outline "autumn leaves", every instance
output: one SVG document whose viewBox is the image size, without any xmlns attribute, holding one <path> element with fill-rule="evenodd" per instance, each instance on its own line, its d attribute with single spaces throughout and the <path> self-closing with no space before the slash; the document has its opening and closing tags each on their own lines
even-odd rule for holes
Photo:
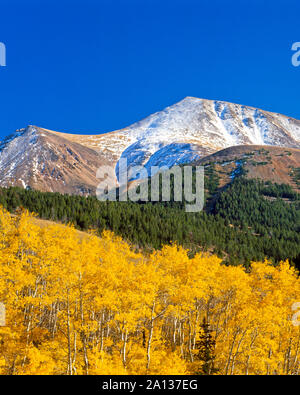
<svg viewBox="0 0 300 395">
<path fill-rule="evenodd" d="M 206 322 L 214 349 L 212 353 L 214 370 L 218 374 L 299 374 L 300 330 L 292 322 L 293 313 L 291 306 L 300 299 L 300 282 L 296 272 L 286 262 L 275 268 L 267 262 L 253 263 L 249 274 L 242 267 L 224 266 L 216 256 L 198 255 L 190 259 L 185 250 L 176 246 L 167 246 L 149 256 L 135 252 L 121 239 L 108 232 L 100 239 L 93 235 L 80 240 L 74 228 L 55 225 L 42 229 L 32 223 L 30 215 L 25 211 L 14 217 L 0 209 L 0 300 L 6 306 L 6 326 L 0 328 L 0 373 L 8 374 L 186 374 L 207 371 L 207 363 L 199 358 L 198 340 L 203 338 L 202 322 Z"/>
</svg>

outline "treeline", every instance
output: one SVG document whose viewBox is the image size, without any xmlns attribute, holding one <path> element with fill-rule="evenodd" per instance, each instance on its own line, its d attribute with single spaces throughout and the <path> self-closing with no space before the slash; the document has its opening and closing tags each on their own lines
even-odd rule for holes
<svg viewBox="0 0 300 395">
<path fill-rule="evenodd" d="M 225 191 L 218 193 L 218 181 L 212 169 L 207 182 L 210 187 L 207 192 L 207 210 L 199 213 L 186 213 L 181 205 L 169 203 L 99 202 L 96 197 L 83 197 L 36 191 L 13 187 L 0 189 L 0 204 L 11 212 L 15 212 L 18 207 L 23 207 L 38 214 L 41 218 L 73 224 L 80 230 L 96 229 L 100 235 L 103 230 L 109 230 L 129 241 L 136 247 L 148 250 L 157 249 L 174 241 L 190 250 L 192 255 L 198 251 L 209 251 L 223 258 L 224 262 L 231 264 L 243 264 L 247 267 L 251 260 L 261 260 L 267 257 L 275 262 L 287 259 L 299 265 L 300 248 L 299 223 L 299 196 L 286 186 L 272 185 L 253 180 L 239 178 Z M 288 203 L 280 198 L 288 196 L 294 199 Z"/>
<path fill-rule="evenodd" d="M 222 217 L 225 221 L 227 225 L 231 224 L 245 232 L 250 232 L 266 243 L 264 250 L 268 256 L 272 255 L 277 260 L 284 256 L 292 258 L 297 265 L 299 265 L 300 251 L 300 204 L 299 195 L 288 185 L 271 184 L 270 182 L 265 183 L 260 180 L 253 180 L 240 178 L 230 185 L 228 189 L 220 194 L 216 202 L 213 213 Z"/>
</svg>

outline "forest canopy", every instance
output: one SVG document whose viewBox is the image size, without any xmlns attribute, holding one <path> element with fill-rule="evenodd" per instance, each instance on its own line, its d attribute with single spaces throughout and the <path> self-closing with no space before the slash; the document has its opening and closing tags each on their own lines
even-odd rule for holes
<svg viewBox="0 0 300 395">
<path fill-rule="evenodd" d="M 242 265 L 225 266 L 217 256 L 201 252 L 191 257 L 183 247 L 173 244 L 148 254 L 133 251 L 130 244 L 106 230 L 99 239 L 94 233 L 81 237 L 73 226 L 52 225 L 42 228 L 34 223 L 28 211 L 22 209 L 15 217 L 1 207 L 0 212 L 0 300 L 6 307 L 6 326 L 0 328 L 0 374 L 227 374 L 299 374 L 300 326 L 295 325 L 295 312 L 292 307 L 300 298 L 300 283 L 298 272 L 285 261 L 275 267 L 268 260 L 252 262 L 248 272 Z"/>
<path fill-rule="evenodd" d="M 85 197 L 30 190 L 14 187 L 0 189 L 0 204 L 14 214 L 19 207 L 27 208 L 31 212 L 37 213 L 40 218 L 74 224 L 76 228 L 83 230 L 96 229 L 99 235 L 105 230 L 110 230 L 140 249 L 152 251 L 172 242 L 176 242 L 189 250 L 191 254 L 201 251 L 214 253 L 223 259 L 228 264 L 244 264 L 247 268 L 251 261 L 267 258 L 276 264 L 282 260 L 288 259 L 300 268 L 300 196 L 287 185 L 278 185 L 240 177 L 224 190 L 218 188 L 218 178 L 212 167 L 206 173 L 206 205 L 204 211 L 196 213 L 186 213 L 183 204 L 174 201 L 153 203 L 113 202 L 100 202 L 94 196 Z"/>
</svg>

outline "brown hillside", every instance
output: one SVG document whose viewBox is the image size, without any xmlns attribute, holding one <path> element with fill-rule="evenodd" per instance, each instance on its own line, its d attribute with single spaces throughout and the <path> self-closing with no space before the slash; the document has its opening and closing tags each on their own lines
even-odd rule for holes
<svg viewBox="0 0 300 395">
<path fill-rule="evenodd" d="M 238 175 L 242 168 L 246 171 L 246 177 L 251 178 L 258 178 L 263 180 L 281 184 L 282 183 L 291 185 L 295 190 L 300 191 L 300 181 L 299 177 L 300 161 L 300 150 L 292 148 L 269 146 L 263 146 L 253 145 L 251 146 L 238 146 L 225 149 L 201 159 L 196 164 L 203 165 L 211 163 L 215 163 L 215 168 L 220 178 L 221 187 L 227 184 Z"/>
</svg>

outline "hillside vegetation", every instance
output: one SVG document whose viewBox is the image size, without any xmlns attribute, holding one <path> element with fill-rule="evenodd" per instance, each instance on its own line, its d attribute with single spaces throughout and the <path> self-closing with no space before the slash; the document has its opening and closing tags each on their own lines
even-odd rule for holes
<svg viewBox="0 0 300 395">
<path fill-rule="evenodd" d="M 242 177 L 238 178 L 226 189 L 220 188 L 218 174 L 215 170 L 215 166 L 211 165 L 206 171 L 206 207 L 203 213 L 185 213 L 183 204 L 176 202 L 144 203 L 120 202 L 100 202 L 94 197 L 84 197 L 41 192 L 14 187 L 0 189 L 0 204 L 11 212 L 15 212 L 20 206 L 38 214 L 40 218 L 74 224 L 80 230 L 96 229 L 99 235 L 105 230 L 110 230 L 130 242 L 138 249 L 149 251 L 160 248 L 173 241 L 189 249 L 191 254 L 198 251 L 214 253 L 223 258 L 226 263 L 250 265 L 251 260 L 262 260 L 266 257 L 276 263 L 287 258 L 298 266 L 300 262 L 300 225 L 299 196 L 290 186 L 265 183 L 255 180 L 249 180 Z"/>
<path fill-rule="evenodd" d="M 6 309 L 6 327 L 0 327 L 0 374 L 227 374 L 300 374 L 299 350 L 300 335 L 292 305 L 300 300 L 300 284 L 298 274 L 286 261 L 275 267 L 269 262 L 253 262 L 248 272 L 241 266 L 224 266 L 218 257 L 200 253 L 189 259 L 188 251 L 175 245 L 166 246 L 148 256 L 134 252 L 126 242 L 109 232 L 104 232 L 101 239 L 92 234 L 82 240 L 73 227 L 54 225 L 43 228 L 34 224 L 28 212 L 23 211 L 12 217 L 6 210 L 0 209 L 0 298 Z"/>
</svg>

